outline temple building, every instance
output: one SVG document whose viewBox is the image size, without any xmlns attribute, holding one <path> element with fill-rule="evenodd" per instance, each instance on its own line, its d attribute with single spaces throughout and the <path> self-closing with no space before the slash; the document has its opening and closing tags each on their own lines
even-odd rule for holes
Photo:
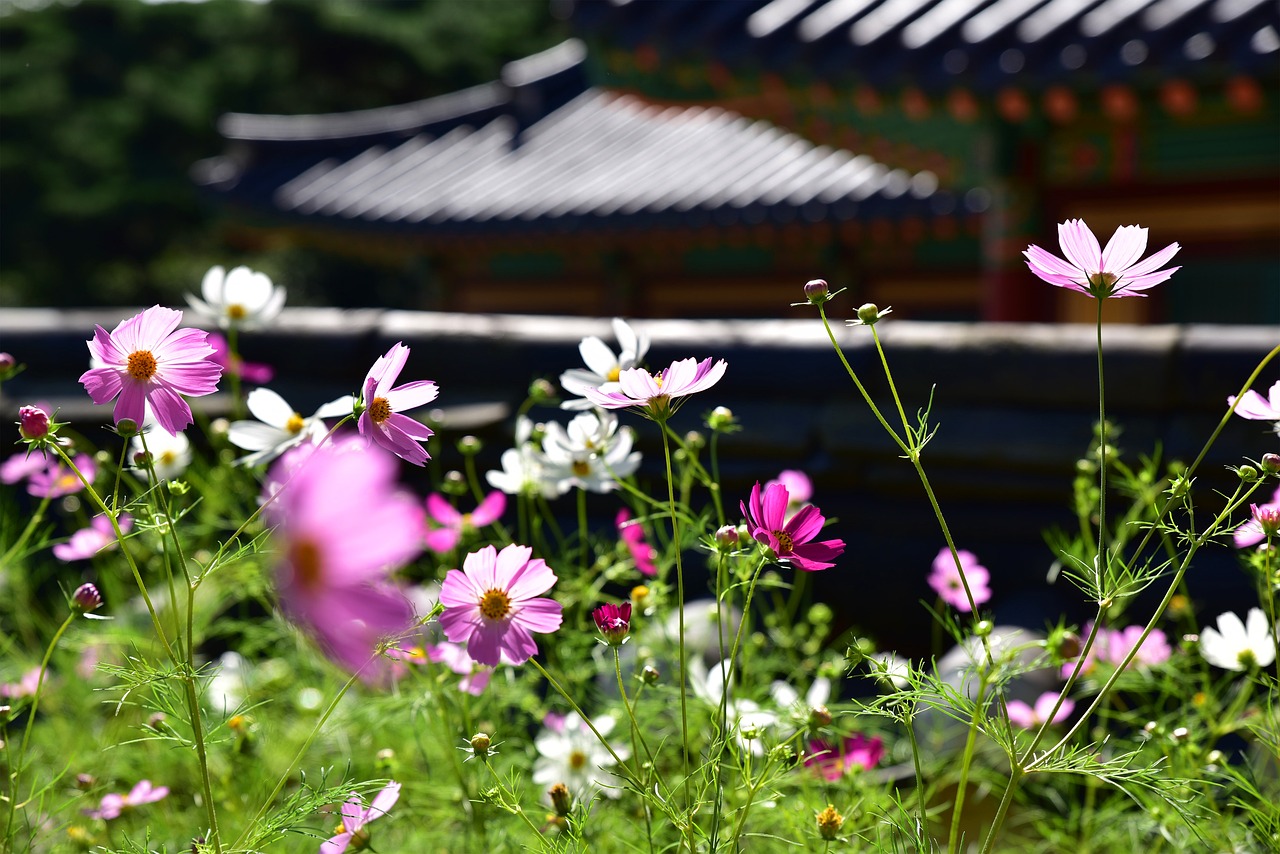
<svg viewBox="0 0 1280 854">
<path fill-rule="evenodd" d="M 910 319 L 1091 321 L 1094 306 L 1057 289 L 1032 286 L 1020 253 L 1032 241 L 1057 251 L 1055 222 L 1082 216 L 1104 240 L 1119 224 L 1147 225 L 1153 250 L 1177 240 L 1184 270 L 1148 298 L 1109 301 L 1110 319 L 1143 322 L 1280 322 L 1280 8 L 1271 0 L 576 0 L 568 9 L 576 39 L 508 65 L 493 83 L 409 104 L 318 117 L 229 114 L 219 121 L 227 150 L 195 166 L 195 179 L 230 214 L 229 239 L 242 245 L 304 245 L 374 261 L 413 275 L 413 303 L 403 308 L 632 316 L 777 316 L 795 312 L 802 282 L 819 275 L 850 291 L 850 304 L 875 301 Z"/>
</svg>

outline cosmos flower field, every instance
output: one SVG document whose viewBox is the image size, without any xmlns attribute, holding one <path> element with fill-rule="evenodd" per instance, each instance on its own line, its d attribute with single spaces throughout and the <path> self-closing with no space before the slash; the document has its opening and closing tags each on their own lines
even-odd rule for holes
<svg viewBox="0 0 1280 854">
<path fill-rule="evenodd" d="M 986 608 L 1000 590 L 933 494 L 926 445 L 946 412 L 905 412 L 877 328 L 892 321 L 890 308 L 849 306 L 820 278 L 797 289 L 848 375 L 848 391 L 883 429 L 885 455 L 912 469 L 934 513 L 918 523 L 947 545 L 920 572 L 937 599 L 883 603 L 884 608 L 928 607 L 951 663 L 902 655 L 835 627 L 833 607 L 812 597 L 812 574 L 853 571 L 857 559 L 803 470 L 762 471 L 740 496 L 721 489 L 717 439 L 746 426 L 715 398 L 730 363 L 708 350 L 654 366 L 643 324 L 613 320 L 614 341 L 585 338 L 555 385 L 535 381 L 496 468 L 479 471 L 475 437 L 444 447 L 423 414 L 450 392 L 419 371 L 404 342 L 375 359 L 359 387 L 304 416 L 271 387 L 273 369 L 239 357 L 241 331 L 268 331 L 287 300 L 283 289 L 245 267 L 211 269 L 185 309 L 157 306 L 86 331 L 84 392 L 114 427 L 90 431 L 34 400 L 9 413 L 20 439 L 0 463 L 0 621 L 1 837 L 12 852 L 389 852 L 1280 851 L 1280 686 L 1276 594 L 1280 586 L 1280 451 L 1273 431 L 1236 450 L 1231 492 L 1202 490 L 1196 477 L 1203 456 L 1174 468 L 1120 455 L 1106 414 L 1104 300 L 1142 297 L 1175 274 L 1176 242 L 1147 255 L 1147 229 L 1125 225 L 1103 245 L 1080 219 L 1060 224 L 1058 253 L 1027 247 L 1027 287 L 1060 287 L 1097 302 L 1099 418 L 1070 499 L 1080 530 L 1054 542 L 1063 577 L 1094 617 L 1019 630 L 995 625 Z M 1199 551 L 1230 548 L 1257 598 L 1225 613 L 1198 613 L 1183 584 Z M 1249 376 L 1223 377 L 1221 421 L 1204 450 L 1232 418 L 1280 426 L 1277 345 Z M 873 344 L 891 396 L 875 400 L 842 352 L 828 316 L 840 312 Z M 229 391 L 234 415 L 210 421 L 189 400 Z M 0 354 L 0 383 L 22 371 L 21 354 Z M 423 493 L 405 475 L 442 469 Z M 612 506 L 607 520 L 588 517 L 587 497 Z M 662 458 L 642 468 L 641 436 Z"/>
</svg>

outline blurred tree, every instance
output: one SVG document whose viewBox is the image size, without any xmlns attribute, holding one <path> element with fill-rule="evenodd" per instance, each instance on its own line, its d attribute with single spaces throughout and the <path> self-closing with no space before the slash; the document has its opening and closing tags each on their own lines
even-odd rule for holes
<svg viewBox="0 0 1280 854">
<path fill-rule="evenodd" d="M 410 0 L 377 3 L 358 0 L 219 0 L 160 3 L 90 0 L 78 4 L 0 1 L 0 305 L 76 305 L 178 302 L 211 263 L 255 262 L 289 285 L 291 259 L 232 257 L 220 242 L 216 212 L 203 205 L 187 173 L 192 163 L 223 149 L 214 122 L 225 111 L 290 114 L 345 111 L 417 100 L 494 79 L 505 62 L 544 49 L 565 36 L 545 0 Z"/>
</svg>

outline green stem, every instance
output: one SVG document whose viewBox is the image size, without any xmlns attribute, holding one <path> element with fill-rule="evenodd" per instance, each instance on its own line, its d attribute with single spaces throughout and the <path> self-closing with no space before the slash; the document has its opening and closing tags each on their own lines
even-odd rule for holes
<svg viewBox="0 0 1280 854">
<path fill-rule="evenodd" d="M 620 663 L 620 646 L 614 644 L 613 649 L 615 665 L 615 672 L 621 699 L 628 716 L 630 734 L 633 752 L 636 765 L 635 775 L 638 780 L 644 766 L 642 758 L 640 728 L 635 716 L 633 707 L 627 696 Z M 641 805 L 644 813 L 648 846 L 651 854 L 654 850 L 653 841 L 651 808 L 644 798 Z M 650 756 L 649 767 L 653 767 L 652 756 L 645 744 L 645 754 Z M 647 790 L 649 775 L 645 774 L 645 785 Z"/>
<path fill-rule="evenodd" d="M 577 493 L 577 511 L 579 534 L 579 546 L 580 566 L 584 578 L 589 570 L 589 548 L 586 497 L 586 489 L 578 488 Z"/>
<path fill-rule="evenodd" d="M 692 774 L 688 727 L 687 698 L 687 665 L 685 651 L 685 598 L 682 559 L 682 546 L 678 515 L 675 500 L 670 448 L 665 421 L 659 423 L 662 435 L 673 536 L 673 546 L 677 579 L 678 613 L 678 664 L 681 724 L 681 750 L 683 755 L 685 807 L 692 812 L 691 778 Z"/>
<path fill-rule="evenodd" d="M 916 836 L 917 850 L 922 854 L 928 854 L 929 848 L 927 841 L 928 816 L 926 795 L 918 741 L 915 734 L 913 724 L 914 710 L 911 715 L 904 716 L 903 720 L 908 736 L 911 748 L 918 800 L 918 808 L 919 812 Z"/>
<path fill-rule="evenodd" d="M 29 520 L 27 525 L 14 543 L 0 558 L 0 571 L 6 570 L 13 559 L 20 554 L 36 527 L 43 521 L 45 512 L 51 500 L 48 496 L 44 496 Z"/>
<path fill-rule="evenodd" d="M 975 703 L 975 709 L 970 725 L 962 757 L 962 762 L 949 832 L 948 851 L 954 854 L 959 851 L 959 828 L 978 730 L 978 721 L 983 712 L 983 708 L 989 683 L 987 678 L 989 670 L 995 664 L 989 658 L 982 667 L 978 692 Z"/>
</svg>

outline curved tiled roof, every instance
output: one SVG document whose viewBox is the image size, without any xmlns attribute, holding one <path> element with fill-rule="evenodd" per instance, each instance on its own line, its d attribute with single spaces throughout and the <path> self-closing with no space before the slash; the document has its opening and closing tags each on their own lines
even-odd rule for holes
<svg viewBox="0 0 1280 854">
<path fill-rule="evenodd" d="M 271 214 L 301 220 L 324 220 L 411 232 L 464 233 L 601 226 L 729 224 L 853 217 L 854 213 L 946 211 L 952 203 L 931 174 L 893 170 L 867 156 L 816 145 L 772 125 L 713 107 L 663 107 L 584 84 L 581 42 L 571 41 L 546 53 L 507 66 L 499 82 L 412 104 L 329 116 L 225 116 L 219 126 L 233 145 L 227 155 L 197 164 L 196 181 L 225 198 Z"/>
<path fill-rule="evenodd" d="M 908 84 L 937 89 L 959 84 L 991 89 L 1010 84 L 1042 86 L 1055 81 L 1085 86 L 1130 79 L 1153 70 L 1166 74 L 1259 72 L 1273 74 L 1280 68 L 1280 5 L 1273 0 L 644 0 L 575 0 L 574 21 L 579 31 L 625 49 L 644 44 L 658 45 L 664 56 L 688 55 L 781 72 L 799 68 L 816 77 L 851 75 L 878 85 Z"/>
</svg>

